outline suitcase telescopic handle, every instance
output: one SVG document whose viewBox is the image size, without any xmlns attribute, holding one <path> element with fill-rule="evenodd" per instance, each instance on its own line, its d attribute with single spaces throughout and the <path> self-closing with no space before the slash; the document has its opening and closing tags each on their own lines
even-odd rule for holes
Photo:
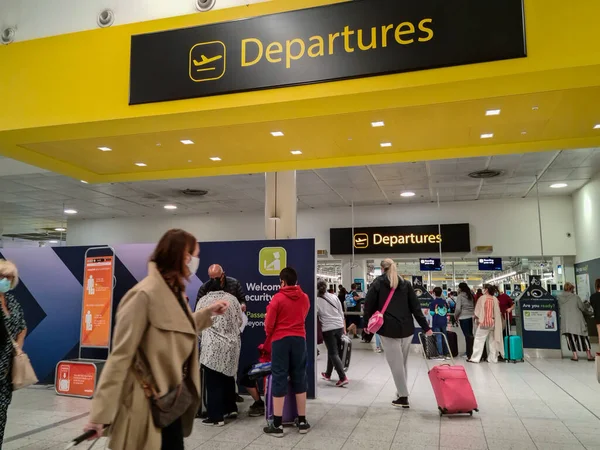
<svg viewBox="0 0 600 450">
<path fill-rule="evenodd" d="M 454 359 L 451 352 L 449 342 L 446 335 L 444 333 L 440 332 L 433 332 L 432 336 L 441 335 L 446 344 L 446 348 L 448 349 L 450 357 L 451 365 L 455 365 Z M 421 345 L 422 353 L 426 361 L 429 361 L 425 348 L 425 344 L 424 339 L 427 339 L 428 336 L 427 336 L 422 332 L 419 333 L 419 338 Z M 429 366 L 426 362 L 428 368 L 429 370 Z M 437 345 L 437 341 L 435 344 Z"/>
</svg>

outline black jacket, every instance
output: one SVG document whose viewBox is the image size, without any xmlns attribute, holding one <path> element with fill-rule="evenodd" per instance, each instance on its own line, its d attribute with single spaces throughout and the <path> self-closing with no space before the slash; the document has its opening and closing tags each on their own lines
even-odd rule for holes
<svg viewBox="0 0 600 450">
<path fill-rule="evenodd" d="M 413 336 L 414 332 L 414 327 L 413 316 L 425 332 L 430 329 L 426 319 L 423 314 L 421 307 L 411 284 L 405 280 L 400 279 L 399 284 L 392 298 L 384 315 L 384 323 L 378 333 L 379 335 L 390 338 L 402 338 Z M 371 316 L 377 311 L 381 311 L 391 290 L 390 284 L 386 274 L 378 277 L 371 285 L 366 297 L 364 316 L 365 323 L 367 323 Z"/>
<path fill-rule="evenodd" d="M 237 298 L 240 304 L 246 304 L 245 295 L 242 287 L 240 282 L 237 279 L 230 277 L 225 276 L 225 286 L 223 287 L 223 291 L 232 295 Z M 207 280 L 201 287 L 198 292 L 197 300 L 204 296 L 208 293 L 208 287 L 212 280 Z"/>
</svg>

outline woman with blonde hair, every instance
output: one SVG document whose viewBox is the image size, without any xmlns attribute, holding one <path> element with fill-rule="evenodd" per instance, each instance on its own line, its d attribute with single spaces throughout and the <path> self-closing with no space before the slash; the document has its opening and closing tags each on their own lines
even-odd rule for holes
<svg viewBox="0 0 600 450">
<path fill-rule="evenodd" d="M 586 320 L 583 314 L 588 314 L 588 309 L 584 304 L 580 297 L 575 292 L 575 287 L 572 283 L 568 282 L 564 286 L 564 291 L 557 297 L 559 305 L 561 333 L 565 336 L 569 350 L 573 353 L 571 361 L 578 361 L 578 352 L 586 352 L 589 361 L 596 361 L 592 355 Z"/>
<path fill-rule="evenodd" d="M 228 302 L 217 301 L 195 313 L 191 312 L 185 296 L 185 283 L 197 271 L 199 262 L 199 246 L 195 237 L 183 230 L 175 229 L 167 232 L 160 240 L 150 260 L 147 277 L 130 290 L 121 301 L 117 312 L 112 351 L 106 363 L 92 403 L 90 422 L 84 429 L 96 431 L 95 437 L 101 435 L 107 426 L 110 437 L 109 447 L 113 450 L 184 450 L 184 437 L 191 435 L 195 416 L 201 401 L 200 378 L 197 338 L 200 331 L 212 325 L 212 316 L 225 314 Z"/>
<path fill-rule="evenodd" d="M 389 298 L 389 303 L 383 315 L 384 321 L 378 332 L 385 350 L 385 356 L 392 373 L 396 387 L 398 398 L 391 403 L 396 407 L 409 408 L 407 378 L 407 365 L 410 348 L 414 333 L 414 318 L 429 337 L 432 333 L 413 288 L 411 284 L 398 275 L 395 262 L 391 259 L 384 259 L 381 263 L 382 275 L 376 278 L 369 288 L 366 298 L 364 318 L 366 324 L 376 311 L 382 311 Z"/>
<path fill-rule="evenodd" d="M 14 351 L 21 352 L 27 332 L 26 324 L 22 308 L 11 292 L 18 285 L 18 271 L 14 263 L 1 259 L 0 264 L 0 300 L 1 306 L 0 313 L 2 320 L 0 327 L 0 448 L 2 448 L 4 433 L 7 420 L 7 411 L 12 399 L 12 386 L 11 373 Z M 12 341 L 17 343 L 15 348 Z"/>
</svg>

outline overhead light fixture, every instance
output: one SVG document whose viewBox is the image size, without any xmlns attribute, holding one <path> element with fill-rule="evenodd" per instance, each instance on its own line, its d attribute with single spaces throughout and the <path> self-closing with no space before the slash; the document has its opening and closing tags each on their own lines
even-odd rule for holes
<svg viewBox="0 0 600 450">
<path fill-rule="evenodd" d="M 517 272 L 515 271 L 499 276 L 498 277 L 489 279 L 484 282 L 485 283 L 491 283 L 499 281 L 517 275 Z"/>
<path fill-rule="evenodd" d="M 219 157 L 211 157 L 210 160 L 216 162 L 221 161 L 221 158 Z"/>
<path fill-rule="evenodd" d="M 410 191 L 405 191 L 407 192 L 403 192 L 399 195 L 401 195 L 401 197 L 412 197 L 416 195 L 415 193 Z"/>
<path fill-rule="evenodd" d="M 48 241 L 50 244 L 58 244 L 58 241 L 56 240 L 52 240 Z"/>
<path fill-rule="evenodd" d="M 84 184 L 88 184 L 88 182 L 84 180 L 80 180 L 80 182 Z"/>
<path fill-rule="evenodd" d="M 568 184 L 564 183 L 557 183 L 550 185 L 550 188 L 557 189 L 564 188 L 568 186 Z"/>
<path fill-rule="evenodd" d="M 386 124 L 382 121 L 371 122 L 372 127 L 384 127 L 385 125 Z"/>
<path fill-rule="evenodd" d="M 284 133 L 280 131 L 275 131 L 270 134 L 274 137 L 279 137 L 284 136 Z"/>
<path fill-rule="evenodd" d="M 302 151 L 298 150 L 295 150 L 291 151 L 291 154 L 294 155 L 301 155 L 302 153 Z"/>
<path fill-rule="evenodd" d="M 533 106 L 532 109 L 534 111 L 538 111 L 539 109 L 539 107 L 537 106 Z"/>
<path fill-rule="evenodd" d="M 379 145 L 383 148 L 390 147 L 392 146 L 392 143 L 388 142 L 384 142 L 386 143 L 382 143 Z"/>
<path fill-rule="evenodd" d="M 500 115 L 501 111 L 500 109 L 494 109 L 490 110 L 487 110 L 486 112 L 486 116 L 495 116 Z"/>
<path fill-rule="evenodd" d="M 148 165 L 142 162 L 139 162 L 134 164 L 139 167 L 145 167 Z"/>
<path fill-rule="evenodd" d="M 592 128 L 595 129 L 600 129 L 600 123 L 598 124 L 597 124 Z"/>
<path fill-rule="evenodd" d="M 195 143 L 193 141 L 188 139 L 183 139 L 185 140 L 181 140 L 180 142 L 185 145 L 191 145 Z"/>
<path fill-rule="evenodd" d="M 66 209 L 65 208 L 64 213 L 68 215 L 73 215 L 78 213 L 78 211 L 74 209 Z"/>
<path fill-rule="evenodd" d="M 176 205 L 168 204 L 164 206 L 164 209 L 169 210 L 176 210 L 177 208 L 177 206 Z"/>
<path fill-rule="evenodd" d="M 495 137 L 493 133 L 483 133 L 485 134 L 481 134 L 480 138 L 483 139 L 487 139 Z"/>
<path fill-rule="evenodd" d="M 66 230 L 67 229 L 63 227 L 62 227 L 55 228 L 55 231 L 60 232 L 65 232 Z"/>
<path fill-rule="evenodd" d="M 527 130 L 526 132 L 525 130 L 521 132 L 521 135 L 527 135 Z"/>
<path fill-rule="evenodd" d="M 102 146 L 103 147 L 98 147 L 98 150 L 105 152 L 109 152 L 113 150 L 112 149 L 108 147 Z"/>
</svg>

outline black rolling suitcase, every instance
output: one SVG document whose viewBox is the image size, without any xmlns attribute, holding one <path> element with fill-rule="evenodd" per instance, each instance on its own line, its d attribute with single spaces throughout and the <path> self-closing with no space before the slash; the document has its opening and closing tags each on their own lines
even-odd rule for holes
<svg viewBox="0 0 600 450">
<path fill-rule="evenodd" d="M 352 345 L 352 339 L 346 335 L 342 335 L 340 350 L 340 357 L 342 361 L 343 365 L 344 371 L 347 371 L 350 364 L 351 359 Z"/>
<path fill-rule="evenodd" d="M 458 338 L 456 333 L 452 331 L 447 331 L 447 339 L 449 347 L 450 354 L 454 357 L 458 357 L 459 352 L 458 349 Z"/>
</svg>

